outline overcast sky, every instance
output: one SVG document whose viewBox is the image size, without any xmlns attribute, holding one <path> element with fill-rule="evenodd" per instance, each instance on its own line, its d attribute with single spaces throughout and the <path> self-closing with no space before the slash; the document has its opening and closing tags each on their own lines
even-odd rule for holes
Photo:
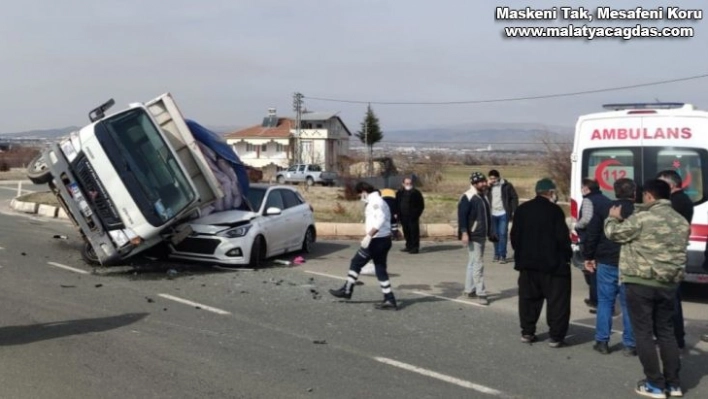
<svg viewBox="0 0 708 399">
<path fill-rule="evenodd" d="M 186 116 L 208 125 L 246 126 L 259 123 L 269 107 L 276 107 L 281 115 L 292 115 L 292 92 L 303 92 L 308 110 L 338 111 L 351 130 L 357 130 L 366 105 L 320 102 L 306 97 L 322 97 L 370 101 L 464 101 L 570 92 L 679 78 L 708 72 L 708 21 L 676 23 L 695 28 L 696 37 L 689 39 L 636 39 L 626 42 L 619 39 L 503 39 L 503 23 L 493 21 L 496 5 L 551 7 L 573 3 L 591 8 L 608 4 L 628 8 L 679 4 L 684 8 L 702 8 L 706 0 L 687 0 L 670 3 L 651 1 L 552 1 L 388 0 L 211 0 L 200 2 L 190 0 L 146 1 L 35 0 L 31 2 L 6 2 L 0 14 L 0 116 L 0 133 L 86 124 L 88 111 L 113 96 L 119 105 L 150 99 L 163 92 L 172 91 Z M 572 126 L 578 115 L 599 110 L 601 103 L 627 101 L 684 101 L 708 108 L 708 79 L 689 82 L 571 98 L 476 105 L 436 106 L 403 106 L 373 105 L 385 130 L 392 129 L 494 122 L 528 122 Z M 512 25 L 551 26 L 552 22 L 525 22 Z M 591 26 L 608 25 L 595 20 Z"/>
</svg>

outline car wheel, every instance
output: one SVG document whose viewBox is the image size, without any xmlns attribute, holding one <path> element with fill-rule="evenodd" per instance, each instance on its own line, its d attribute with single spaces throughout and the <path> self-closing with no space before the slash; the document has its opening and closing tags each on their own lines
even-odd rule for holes
<svg viewBox="0 0 708 399">
<path fill-rule="evenodd" d="M 305 236 L 303 240 L 302 248 L 302 252 L 307 253 L 311 253 L 313 248 L 313 244 L 315 243 L 315 232 L 313 227 L 308 227 Z"/>
<path fill-rule="evenodd" d="M 48 167 L 41 153 L 29 163 L 27 171 L 27 176 L 32 183 L 40 185 L 50 183 L 52 180 L 52 176 Z"/>
<path fill-rule="evenodd" d="M 307 185 L 309 186 L 313 186 L 314 184 L 314 179 L 311 177 L 307 177 L 306 182 Z"/>
<path fill-rule="evenodd" d="M 266 254 L 266 243 L 263 237 L 259 235 L 255 239 L 251 251 L 250 260 L 249 265 L 254 268 L 259 268 L 263 266 Z"/>
<path fill-rule="evenodd" d="M 284 176 L 278 176 L 277 179 L 278 184 L 284 184 L 285 181 Z"/>
<path fill-rule="evenodd" d="M 85 242 L 82 248 L 81 255 L 83 259 L 87 264 L 92 265 L 101 265 L 95 251 L 91 244 L 87 242 Z"/>
</svg>

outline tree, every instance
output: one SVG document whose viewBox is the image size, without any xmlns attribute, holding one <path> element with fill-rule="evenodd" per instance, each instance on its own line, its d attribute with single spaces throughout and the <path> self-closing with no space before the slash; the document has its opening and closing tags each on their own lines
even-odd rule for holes
<svg viewBox="0 0 708 399">
<path fill-rule="evenodd" d="M 383 133 L 381 130 L 378 118 L 369 104 L 365 116 L 365 117 L 361 124 L 361 130 L 357 132 L 356 136 L 368 147 L 368 157 L 369 171 L 371 171 L 371 164 L 374 145 L 383 139 Z"/>
</svg>

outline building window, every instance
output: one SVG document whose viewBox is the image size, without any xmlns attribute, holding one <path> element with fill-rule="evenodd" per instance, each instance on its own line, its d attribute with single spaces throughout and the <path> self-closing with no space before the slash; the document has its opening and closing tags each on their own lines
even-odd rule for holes
<svg viewBox="0 0 708 399">
<path fill-rule="evenodd" d="M 315 126 L 318 128 L 323 128 L 323 124 L 319 123 Z"/>
<path fill-rule="evenodd" d="M 253 144 L 247 143 L 246 144 L 246 152 L 255 152 L 256 150 L 255 146 Z"/>
<path fill-rule="evenodd" d="M 268 144 L 266 143 L 264 144 L 262 144 L 261 147 L 260 151 L 263 152 L 267 152 L 267 150 Z"/>
<path fill-rule="evenodd" d="M 276 144 L 276 152 L 288 152 L 289 149 L 287 145 L 280 144 Z"/>
</svg>

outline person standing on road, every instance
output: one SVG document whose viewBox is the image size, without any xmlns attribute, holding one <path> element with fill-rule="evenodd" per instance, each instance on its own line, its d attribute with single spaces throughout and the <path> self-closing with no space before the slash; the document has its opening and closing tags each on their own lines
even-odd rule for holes
<svg viewBox="0 0 708 399">
<path fill-rule="evenodd" d="M 690 225 L 692 221 L 694 210 L 693 202 L 687 194 L 682 189 L 683 182 L 681 176 L 674 170 L 663 170 L 657 175 L 657 179 L 662 180 L 669 184 L 671 191 L 670 200 L 673 209 L 684 217 Z M 685 333 L 681 294 L 681 286 L 679 285 L 676 291 L 676 309 L 673 317 L 674 331 L 677 341 L 679 349 L 685 349 Z"/>
<path fill-rule="evenodd" d="M 636 348 L 646 379 L 639 381 L 635 390 L 640 395 L 658 398 L 668 392 L 671 397 L 682 396 L 679 374 L 680 366 L 680 355 L 672 324 L 677 287 L 683 279 L 687 255 L 686 250 L 690 232 L 689 222 L 672 208 L 670 202 L 671 188 L 666 182 L 656 179 L 647 181 L 643 187 L 643 203 L 636 206 L 633 214 L 627 219 L 622 218 L 621 207 L 615 206 L 610 209 L 609 216 L 604 222 L 604 231 L 608 238 L 622 245 L 619 264 L 621 279 L 626 287 L 628 309 L 636 341 Z M 654 336 L 654 327 L 661 357 L 661 364 L 657 354 Z"/>
<path fill-rule="evenodd" d="M 636 185 L 632 179 L 622 178 L 615 181 L 614 186 L 616 200 L 594 209 L 594 215 L 587 228 L 585 245 L 583 247 L 583 256 L 585 260 L 585 268 L 587 272 L 596 274 L 597 278 L 598 303 L 596 321 L 595 344 L 593 349 L 602 354 L 610 354 L 609 343 L 612 327 L 612 318 L 616 299 L 619 294 L 623 326 L 622 340 L 624 348 L 624 356 L 636 356 L 636 346 L 626 302 L 625 285 L 619 283 L 619 273 L 620 245 L 608 239 L 604 232 L 604 221 L 609 215 L 609 211 L 612 206 L 621 206 L 621 215 L 625 220 L 634 212 L 634 197 L 636 190 Z"/>
<path fill-rule="evenodd" d="M 493 169 L 489 171 L 488 177 L 491 189 L 487 190 L 488 198 L 492 211 L 492 220 L 499 239 L 495 244 L 494 262 L 507 263 L 507 244 L 508 226 L 518 205 L 518 196 L 512 184 L 505 179 L 502 179 L 499 172 Z"/>
<path fill-rule="evenodd" d="M 582 254 L 586 238 L 587 238 L 586 229 L 593 217 L 595 209 L 605 207 L 612 201 L 602 193 L 596 180 L 585 178 L 582 182 L 581 190 L 583 198 L 579 212 L 579 219 L 575 224 L 574 228 L 579 238 L 579 243 Z M 591 313 L 595 313 L 598 302 L 598 298 L 596 274 L 585 271 L 584 274 L 585 281 L 589 288 L 589 296 L 584 301 L 586 305 L 590 308 Z"/>
<path fill-rule="evenodd" d="M 424 198 L 421 192 L 413 186 L 413 179 L 407 176 L 403 181 L 402 186 L 396 194 L 396 198 L 400 215 L 400 222 L 403 229 L 404 237 L 406 242 L 405 247 L 402 251 L 412 254 L 419 254 L 420 240 L 420 218 L 425 208 Z"/>
<path fill-rule="evenodd" d="M 518 280 L 519 312 L 522 342 L 531 343 L 536 341 L 536 326 L 545 301 L 547 307 L 546 311 L 550 337 L 549 346 L 556 348 L 563 346 L 570 320 L 571 281 L 570 264 L 572 253 L 570 235 L 563 210 L 557 205 L 556 186 L 550 179 L 545 178 L 538 181 L 535 187 L 536 197 L 520 205 L 514 215 L 510 236 L 511 245 L 514 251 L 515 269 L 520 272 Z"/>
<path fill-rule="evenodd" d="M 351 299 L 353 290 L 362 268 L 371 260 L 373 260 L 378 281 L 384 296 L 383 302 L 374 306 L 378 309 L 385 310 L 397 310 L 398 306 L 392 290 L 387 271 L 387 256 L 392 246 L 391 231 L 391 214 L 388 206 L 379 193 L 373 186 L 365 182 L 358 182 L 355 187 L 356 192 L 366 204 L 365 213 L 365 229 L 366 233 L 357 252 L 351 260 L 347 280 L 341 288 L 334 290 L 329 290 L 330 294 L 338 298 Z"/>
<path fill-rule="evenodd" d="M 471 188 L 462 195 L 458 203 L 458 237 L 468 248 L 468 260 L 464 292 L 467 297 L 472 298 L 477 297 L 479 303 L 483 305 L 489 305 L 484 279 L 484 267 L 483 260 L 485 243 L 488 238 L 494 243 L 497 239 L 491 219 L 490 206 L 484 194 L 487 187 L 487 179 L 481 172 L 473 172 L 470 177 Z"/>
</svg>

